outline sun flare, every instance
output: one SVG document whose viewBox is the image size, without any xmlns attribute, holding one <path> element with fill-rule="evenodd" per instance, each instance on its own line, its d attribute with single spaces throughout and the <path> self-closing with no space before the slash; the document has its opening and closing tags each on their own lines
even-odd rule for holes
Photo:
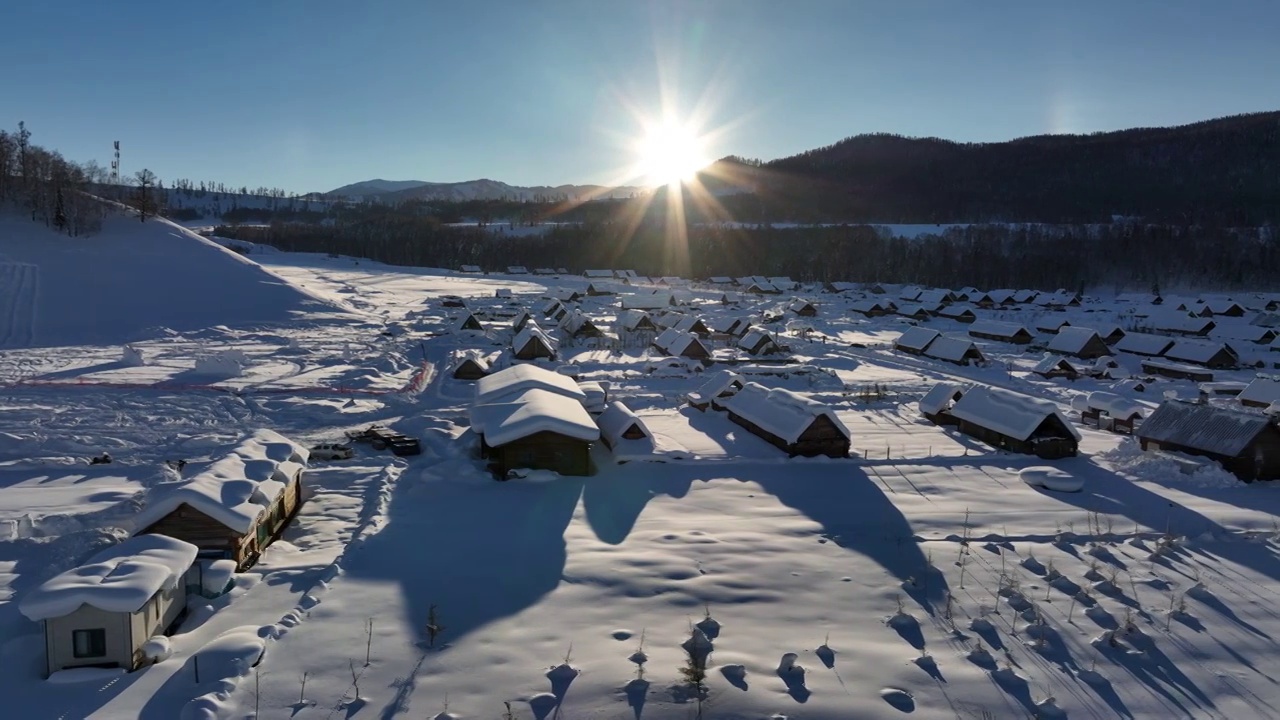
<svg viewBox="0 0 1280 720">
<path fill-rule="evenodd" d="M 675 123 L 666 122 L 647 126 L 644 135 L 637 143 L 638 173 L 649 184 L 654 186 L 673 185 L 693 180 L 698 171 L 710 163 L 705 156 L 704 142 L 692 128 Z"/>
</svg>

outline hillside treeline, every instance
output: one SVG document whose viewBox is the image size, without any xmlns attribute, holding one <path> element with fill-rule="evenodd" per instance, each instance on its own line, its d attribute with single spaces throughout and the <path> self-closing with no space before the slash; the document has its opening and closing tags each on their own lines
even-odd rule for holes
<svg viewBox="0 0 1280 720">
<path fill-rule="evenodd" d="M 15 132 L 0 130 L 0 204 L 27 214 L 33 220 L 75 236 L 90 234 L 99 230 L 108 207 L 85 192 L 90 183 L 101 180 L 105 174 L 95 163 L 81 165 L 67 160 L 59 153 L 31 143 L 31 132 L 20 122 Z"/>
<path fill-rule="evenodd" d="M 449 268 L 471 263 L 493 271 L 513 265 L 566 268 L 576 273 L 588 268 L 631 268 L 644 275 L 716 276 L 783 275 L 806 281 L 900 282 L 942 286 L 1065 288 L 1073 290 L 1106 286 L 1148 288 L 1154 285 L 1214 288 L 1280 289 L 1280 245 L 1270 230 L 1136 224 L 1048 226 L 975 225 L 915 239 L 891 238 L 869 225 L 786 228 L 691 226 L 684 241 L 658 223 L 644 223 L 632 233 L 624 223 L 561 225 L 535 236 L 496 236 L 478 228 L 446 227 L 433 218 L 388 214 L 378 221 L 339 222 L 323 225 L 285 223 L 218 228 L 220 235 L 271 245 L 283 250 L 330 253 L 373 259 L 391 264 Z"/>
<path fill-rule="evenodd" d="M 1109 223 L 1116 215 L 1167 224 L 1214 224 L 1228 226 L 1257 226 L 1280 221 L 1280 111 L 1228 117 L 1174 128 L 1143 128 L 1085 135 L 1045 135 L 995 143 L 960 143 L 934 138 L 909 138 L 888 134 L 854 136 L 830 146 L 763 163 L 722 162 L 721 170 L 758 190 L 752 195 L 721 198 L 731 215 L 741 220 L 929 223 L 940 222 L 994 222 Z"/>
</svg>

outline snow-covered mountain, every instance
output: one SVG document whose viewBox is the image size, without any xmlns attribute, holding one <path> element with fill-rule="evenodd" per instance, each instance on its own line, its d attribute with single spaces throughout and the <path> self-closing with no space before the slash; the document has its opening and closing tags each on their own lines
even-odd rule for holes
<svg viewBox="0 0 1280 720">
<path fill-rule="evenodd" d="M 487 179 L 450 183 L 440 183 L 420 181 L 388 181 L 375 179 L 343 186 L 325 194 L 329 198 L 356 198 L 395 201 L 415 199 L 457 201 L 485 199 L 528 200 L 572 200 L 598 198 L 626 198 L 647 191 L 643 188 L 630 186 L 610 187 L 595 185 L 515 186 L 504 182 Z"/>
<path fill-rule="evenodd" d="M 356 197 L 373 196 L 400 191 L 432 184 L 424 181 L 412 180 L 395 180 L 373 179 L 342 186 L 325 194 L 340 197 Z"/>
</svg>

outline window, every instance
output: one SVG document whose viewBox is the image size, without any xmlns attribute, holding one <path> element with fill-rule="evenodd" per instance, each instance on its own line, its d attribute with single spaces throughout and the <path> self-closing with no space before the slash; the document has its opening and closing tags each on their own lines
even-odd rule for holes
<svg viewBox="0 0 1280 720">
<path fill-rule="evenodd" d="M 90 629 L 73 631 L 73 657 L 78 658 L 89 658 L 102 657 L 106 655 L 105 629 Z"/>
</svg>

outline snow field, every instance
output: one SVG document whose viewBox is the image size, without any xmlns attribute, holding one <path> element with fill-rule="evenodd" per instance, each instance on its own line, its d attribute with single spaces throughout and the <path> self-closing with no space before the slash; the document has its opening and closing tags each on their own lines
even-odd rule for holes
<svg viewBox="0 0 1280 720">
<path fill-rule="evenodd" d="M 842 309 L 851 301 L 822 294 L 812 336 L 783 335 L 799 361 L 832 372 L 750 377 L 827 402 L 850 429 L 858 460 L 789 459 L 717 412 L 684 408 L 681 396 L 702 383 L 686 372 L 657 378 L 644 370 L 658 355 L 640 346 L 563 343 L 582 380 L 604 381 L 654 432 L 690 450 L 694 460 L 617 465 L 597 447 L 597 476 L 494 483 L 472 456 L 466 418 L 474 387 L 441 371 L 458 348 L 500 352 L 509 338 L 494 290 L 511 287 L 531 307 L 545 287 L 583 289 L 585 278 L 467 277 L 316 256 L 273 253 L 257 257 L 288 293 L 291 321 L 279 322 L 279 297 L 253 322 L 214 321 L 47 349 L 36 343 L 0 354 L 0 622 L 0 693 L 31 717 L 162 718 L 499 717 L 505 700 L 520 718 L 665 718 L 690 716 L 699 701 L 679 671 L 695 624 L 710 643 L 704 714 L 715 718 L 984 717 L 1274 717 L 1280 700 L 1266 663 L 1275 653 L 1279 497 L 1269 485 L 1242 486 L 1207 471 L 1188 476 L 1112 434 L 1082 428 L 1081 457 L 1053 463 L 1086 483 L 1081 493 L 1061 494 L 1025 485 L 1018 471 L 1045 461 L 1001 452 L 921 419 L 912 404 L 939 380 L 985 382 L 1069 407 L 1075 393 L 1114 389 L 1108 381 L 1047 381 L 1028 373 L 1040 354 L 980 339 L 991 367 L 959 367 L 886 350 L 905 325 L 891 318 L 858 320 Z M 161 662 L 135 674 L 40 682 L 38 629 L 16 615 L 17 597 L 127 531 L 145 488 L 175 480 L 163 461 L 212 459 L 253 429 L 270 428 L 307 445 L 374 423 L 422 438 L 424 455 L 403 460 L 362 446 L 353 460 L 312 467 L 300 516 L 227 596 L 196 604 Z M 440 307 L 443 294 L 469 297 L 486 330 L 463 337 L 445 333 L 460 310 Z M 194 372 L 199 356 L 242 356 L 239 374 L 216 378 Z M 734 308 L 706 305 L 707 320 L 756 313 L 790 297 Z M 1189 396 L 1194 384 L 1162 380 L 1144 394 L 1116 391 L 1151 402 L 1167 388 Z M 580 306 L 608 326 L 611 298 L 588 298 Z M 982 317 L 1031 323 L 1039 313 L 990 312 Z M 145 365 L 121 361 L 125 341 L 142 351 Z M 106 449 L 117 462 L 90 468 L 83 459 Z M 1119 320 L 1125 308 L 1102 303 L 1095 314 Z M 946 332 L 964 332 L 958 323 L 930 321 Z M 420 373 L 421 392 L 398 392 Z"/>
</svg>

